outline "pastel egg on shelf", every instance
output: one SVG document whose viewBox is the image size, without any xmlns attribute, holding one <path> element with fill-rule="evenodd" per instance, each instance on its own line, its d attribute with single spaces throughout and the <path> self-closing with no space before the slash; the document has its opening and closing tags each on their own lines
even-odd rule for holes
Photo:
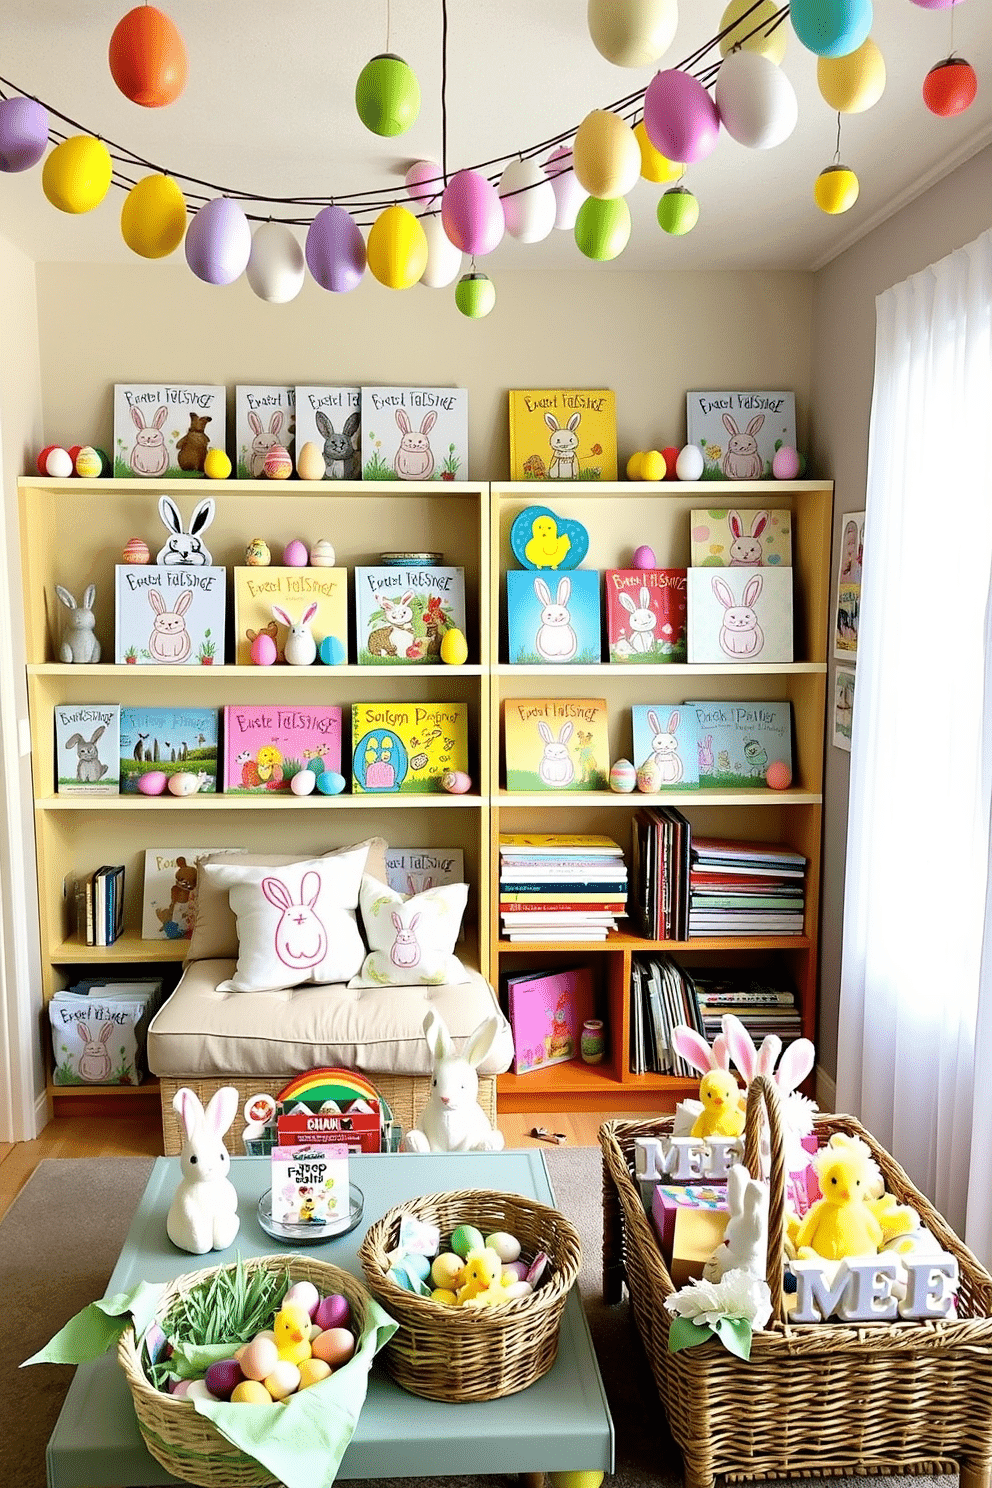
<svg viewBox="0 0 992 1488">
<path fill-rule="evenodd" d="M 336 553 L 333 545 L 328 539 L 318 539 L 310 550 L 310 565 L 314 567 L 334 567 L 336 559 Z"/>
<path fill-rule="evenodd" d="M 283 555 L 283 565 L 290 567 L 307 567 L 309 560 L 309 554 L 305 544 L 299 539 L 293 539 L 286 545 Z"/>
<path fill-rule="evenodd" d="M 261 537 L 256 537 L 249 542 L 245 551 L 245 565 L 252 567 L 264 567 L 269 565 L 271 561 L 271 554 L 268 544 Z"/>
<path fill-rule="evenodd" d="M 140 793 L 151 796 L 160 795 L 165 791 L 168 778 L 164 771 L 147 771 L 138 778 L 137 787 Z"/>
<path fill-rule="evenodd" d="M 283 446 L 277 444 L 272 447 L 265 456 L 264 465 L 264 474 L 267 479 L 281 480 L 289 478 L 293 472 L 293 463 L 287 449 Z"/>
<path fill-rule="evenodd" d="M 318 646 L 318 657 L 320 662 L 325 665 L 334 666 L 343 665 L 346 660 L 346 654 L 344 646 L 339 638 L 334 635 L 328 635 L 321 640 Z"/>
<path fill-rule="evenodd" d="M 344 776 L 338 772 L 332 771 L 323 771 L 317 778 L 316 785 L 319 792 L 325 795 L 338 795 L 344 791 L 346 783 Z"/>
<path fill-rule="evenodd" d="M 322 451 L 314 441 L 306 441 L 299 452 L 297 460 L 297 473 L 301 480 L 318 481 L 324 479 L 325 469 L 325 463 Z"/>
<path fill-rule="evenodd" d="M 146 564 L 150 562 L 150 551 L 147 543 L 139 537 L 131 537 L 122 552 L 122 563 L 135 565 Z"/>
<path fill-rule="evenodd" d="M 276 662 L 278 654 L 276 642 L 272 635 L 265 631 L 261 631 L 254 635 L 251 641 L 250 650 L 250 657 L 253 664 L 259 666 L 270 666 Z"/>
<path fill-rule="evenodd" d="M 611 790 L 617 793 L 632 793 L 637 785 L 637 772 L 632 762 L 624 758 L 620 758 L 611 765 L 609 776 L 609 783 Z"/>
<path fill-rule="evenodd" d="M 466 639 L 462 631 L 455 626 L 445 631 L 441 641 L 440 650 L 440 660 L 447 665 L 463 665 L 467 659 L 468 648 Z"/>
</svg>

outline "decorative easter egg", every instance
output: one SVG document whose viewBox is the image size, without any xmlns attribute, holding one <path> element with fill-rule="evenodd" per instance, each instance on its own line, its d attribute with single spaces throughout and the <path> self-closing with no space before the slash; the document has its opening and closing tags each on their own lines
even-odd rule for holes
<svg viewBox="0 0 992 1488">
<path fill-rule="evenodd" d="M 319 539 L 312 547 L 310 551 L 310 565 L 314 567 L 333 567 L 336 560 L 336 553 L 333 545 L 328 539 Z"/>
<path fill-rule="evenodd" d="M 637 768 L 636 775 L 637 788 L 641 793 L 652 794 L 660 790 L 661 780 L 660 766 L 651 757 Z"/>
<path fill-rule="evenodd" d="M 138 790 L 143 794 L 152 796 L 162 794 L 166 788 L 167 780 L 166 774 L 161 771 L 149 771 L 139 776 L 137 783 Z"/>
<path fill-rule="evenodd" d="M 519 1259 L 504 1263 L 503 1270 L 513 1276 L 518 1280 L 525 1280 L 529 1265 L 526 1261 Z"/>
<path fill-rule="evenodd" d="M 632 224 L 629 206 L 623 197 L 607 198 L 587 196 L 577 212 L 573 233 L 577 247 L 588 258 L 595 261 L 609 261 L 618 257 L 626 247 L 631 234 Z"/>
<path fill-rule="evenodd" d="M 792 782 L 792 774 L 788 765 L 783 761 L 777 760 L 770 763 L 767 767 L 765 773 L 765 779 L 767 784 L 771 789 L 780 790 L 788 789 Z"/>
<path fill-rule="evenodd" d="M 449 1251 L 439 1253 L 431 1265 L 431 1277 L 436 1287 L 454 1290 L 461 1284 L 461 1276 L 463 1268 L 463 1261 L 461 1257 Z"/>
<path fill-rule="evenodd" d="M 287 1291 L 283 1300 L 283 1305 L 295 1305 L 303 1308 L 311 1319 L 314 1318 L 321 1299 L 319 1291 L 312 1282 L 304 1280 L 293 1283 Z"/>
<path fill-rule="evenodd" d="M 254 1379 L 248 1379 L 241 1382 L 232 1393 L 230 1403 L 271 1404 L 272 1398 L 262 1382 Z"/>
<path fill-rule="evenodd" d="M 81 447 L 75 459 L 75 466 L 76 474 L 82 478 L 98 478 L 101 473 L 101 462 L 98 452 L 92 447 L 87 445 Z"/>
<path fill-rule="evenodd" d="M 66 214 L 83 214 L 98 206 L 109 190 L 113 173 L 113 162 L 105 144 L 100 140 L 88 135 L 75 135 L 64 140 L 47 156 L 42 169 L 42 189 L 51 204 Z"/>
<path fill-rule="evenodd" d="M 505 227 L 505 215 L 497 190 L 481 171 L 466 169 L 457 172 L 450 178 L 442 193 L 441 216 L 444 229 L 451 242 L 464 253 L 482 256 L 494 250 L 503 238 Z"/>
<path fill-rule="evenodd" d="M 496 1231 L 484 1238 L 486 1247 L 494 1250 L 504 1264 L 518 1260 L 521 1253 L 521 1244 L 515 1236 L 506 1231 Z"/>
<path fill-rule="evenodd" d="M 302 1361 L 299 1367 L 300 1378 L 299 1389 L 302 1390 L 329 1377 L 332 1372 L 331 1366 L 325 1361 L 319 1358 L 312 1357 Z"/>
<path fill-rule="evenodd" d="M 423 217 L 422 224 L 428 246 L 427 264 L 420 280 L 421 285 L 430 289 L 444 288 L 451 284 L 460 274 L 463 257 L 462 253 L 446 235 L 439 211 Z"/>
<path fill-rule="evenodd" d="M 100 447 L 96 447 L 96 454 L 100 457 L 101 465 L 101 475 L 105 477 L 112 473 L 112 463 L 107 452 Z"/>
<path fill-rule="evenodd" d="M 403 205 L 391 204 L 383 209 L 372 224 L 367 237 L 367 255 L 368 267 L 373 276 L 387 288 L 397 290 L 411 287 L 418 282 L 426 266 L 428 251 L 427 239 L 418 217 Z"/>
<path fill-rule="evenodd" d="M 153 173 L 138 181 L 129 191 L 121 209 L 120 224 L 123 239 L 130 250 L 145 259 L 159 259 L 172 253 L 183 239 L 187 224 L 186 201 L 178 184 L 168 175 Z"/>
<path fill-rule="evenodd" d="M 313 793 L 317 786 L 318 775 L 310 769 L 304 769 L 295 773 L 290 779 L 290 789 L 293 794 L 299 796 L 305 796 Z"/>
<path fill-rule="evenodd" d="M 314 441 L 306 441 L 298 452 L 297 457 L 297 474 L 301 479 L 311 481 L 323 480 L 326 468 L 321 448 Z"/>
<path fill-rule="evenodd" d="M 609 774 L 609 784 L 612 791 L 619 793 L 632 793 L 637 785 L 637 772 L 631 761 L 622 758 L 612 763 Z"/>
<path fill-rule="evenodd" d="M 334 1368 L 339 1367 L 348 1361 L 354 1353 L 356 1344 L 354 1335 L 346 1327 L 333 1327 L 321 1332 L 315 1340 L 313 1345 L 314 1355 Z"/>
<path fill-rule="evenodd" d="M 322 1298 L 319 1303 L 314 1318 L 322 1330 L 345 1327 L 349 1324 L 351 1315 L 350 1305 L 347 1298 L 343 1294 L 334 1293 Z"/>
<path fill-rule="evenodd" d="M 560 516 L 549 508 L 535 505 L 523 509 L 513 521 L 510 531 L 510 544 L 512 552 L 523 568 L 576 569 L 583 561 L 588 550 L 588 533 L 584 525 L 576 520 Z"/>
<path fill-rule="evenodd" d="M 199 776 L 191 772 L 182 771 L 170 776 L 168 780 L 168 789 L 171 794 L 182 797 L 189 796 L 198 792 L 200 787 L 201 781 Z"/>
<path fill-rule="evenodd" d="M 657 450 L 649 450 L 644 453 L 641 463 L 641 479 L 647 481 L 660 481 L 664 479 L 666 472 L 666 465 L 663 454 Z"/>
<path fill-rule="evenodd" d="M 168 106 L 183 92 L 188 76 L 188 59 L 182 35 L 170 17 L 153 5 L 137 6 L 122 17 L 113 30 L 108 49 L 109 69 L 116 85 L 127 98 L 142 107 L 153 108 Z"/>
<path fill-rule="evenodd" d="M 640 569 L 654 569 L 657 565 L 654 551 L 649 545 L 640 545 L 635 550 L 633 557 L 633 567 Z"/>
<path fill-rule="evenodd" d="M 337 293 L 351 292 L 360 283 L 366 268 L 367 258 L 365 241 L 357 224 L 348 212 L 342 207 L 333 204 L 321 209 L 311 223 L 306 235 L 305 250 L 307 265 L 313 278 L 323 289 Z"/>
<path fill-rule="evenodd" d="M 286 546 L 283 553 L 283 565 L 294 567 L 306 567 L 309 560 L 309 555 L 306 545 L 299 539 L 293 539 Z"/>
<path fill-rule="evenodd" d="M 666 462 L 666 479 L 672 480 L 676 479 L 676 467 L 679 451 L 678 447 L 665 447 L 662 452 Z"/>
<path fill-rule="evenodd" d="M 644 453 L 643 451 L 635 451 L 628 459 L 626 465 L 626 474 L 628 479 L 634 481 L 641 479 L 641 470 Z"/>
<path fill-rule="evenodd" d="M 72 461 L 74 471 L 75 469 L 76 461 L 83 447 L 77 443 L 69 447 L 68 452 Z"/>
<path fill-rule="evenodd" d="M 36 467 L 39 475 L 44 476 L 47 474 L 47 460 L 52 451 L 58 447 L 54 443 L 46 446 L 39 452 L 36 462 Z"/>
<path fill-rule="evenodd" d="M 45 474 L 56 479 L 65 479 L 73 474 L 73 459 L 66 448 L 55 446 L 49 450 L 46 460 Z"/>
<path fill-rule="evenodd" d="M 268 544 L 259 536 L 250 541 L 245 550 L 245 565 L 253 567 L 264 567 L 270 565 L 271 555 Z"/>
<path fill-rule="evenodd" d="M 276 444 L 268 451 L 265 457 L 263 469 L 266 478 L 277 480 L 287 479 L 291 476 L 293 468 L 292 461 L 287 449 L 283 446 Z"/>
<path fill-rule="evenodd" d="M 677 186 L 668 189 L 659 200 L 656 214 L 659 225 L 669 235 L 677 237 L 685 235 L 692 230 L 698 221 L 700 208 L 697 198 L 685 187 Z"/>
<path fill-rule="evenodd" d="M 32 168 L 44 155 L 49 143 L 47 111 L 37 101 L 26 97 L 11 97 L 0 101 L 0 170 L 9 173 L 16 173 Z"/>
<path fill-rule="evenodd" d="M 775 452 L 772 462 L 772 473 L 775 478 L 785 480 L 795 480 L 799 474 L 800 464 L 799 456 L 794 447 L 787 445 L 781 445 Z"/>
<path fill-rule="evenodd" d="M 218 1398 L 213 1396 L 207 1387 L 204 1379 L 195 1379 L 188 1382 L 188 1388 L 186 1392 L 186 1398 L 192 1399 L 215 1400 Z"/>
<path fill-rule="evenodd" d="M 127 543 L 122 553 L 122 562 L 126 564 L 146 564 L 150 562 L 150 551 L 146 542 L 138 537 L 132 537 Z"/>
<path fill-rule="evenodd" d="M 205 1382 L 209 1391 L 215 1398 L 228 1400 L 234 1390 L 245 1378 L 241 1365 L 234 1359 L 216 1361 L 207 1367 Z"/>
<path fill-rule="evenodd" d="M 248 1379 L 261 1382 L 271 1373 L 278 1361 L 278 1347 L 271 1338 L 257 1337 L 248 1343 L 240 1353 L 239 1363 L 244 1376 Z"/>
<path fill-rule="evenodd" d="M 299 1368 L 288 1360 L 279 1359 L 273 1370 L 263 1381 L 266 1390 L 273 1400 L 282 1400 L 292 1394 L 299 1388 L 300 1380 L 300 1373 Z"/>
<path fill-rule="evenodd" d="M 464 1259 L 471 1251 L 483 1249 L 484 1245 L 484 1238 L 477 1227 L 467 1224 L 456 1227 L 452 1234 L 450 1244 L 453 1251 Z"/>
<path fill-rule="evenodd" d="M 252 641 L 250 647 L 250 658 L 253 664 L 260 666 L 269 666 L 275 664 L 278 653 L 275 641 L 271 635 L 266 632 L 258 632 Z"/>
<path fill-rule="evenodd" d="M 317 788 L 320 793 L 326 795 L 337 795 L 344 791 L 346 783 L 344 776 L 336 771 L 323 771 L 317 778 Z"/>
<path fill-rule="evenodd" d="M 702 451 L 698 445 L 686 445 L 680 450 L 676 463 L 676 476 L 681 481 L 698 481 L 702 478 L 704 467 L 704 459 Z"/>
<path fill-rule="evenodd" d="M 643 120 L 649 140 L 664 157 L 673 161 L 694 163 L 709 157 L 719 140 L 720 120 L 716 106 L 703 84 L 690 73 L 679 69 L 668 69 L 658 72 L 648 85 L 644 98 Z"/>
<path fill-rule="evenodd" d="M 848 55 L 860 46 L 871 30 L 873 18 L 872 0 L 794 0 L 789 9 L 792 27 L 803 46 L 818 56 L 836 57 Z"/>
<path fill-rule="evenodd" d="M 455 626 L 445 631 L 441 641 L 440 652 L 440 658 L 443 663 L 450 665 L 463 665 L 467 659 L 468 653 L 467 641 L 462 631 Z"/>
<path fill-rule="evenodd" d="M 303 249 L 288 223 L 267 221 L 258 226 L 253 233 L 250 252 L 245 272 L 252 291 L 263 301 L 277 304 L 288 303 L 298 295 L 305 281 L 306 267 Z"/>
<path fill-rule="evenodd" d="M 207 452 L 204 458 L 204 474 L 207 478 L 220 480 L 227 479 L 232 473 L 232 463 L 225 450 L 212 446 Z"/>
<path fill-rule="evenodd" d="M 445 771 L 441 777 L 441 783 L 442 789 L 449 793 L 460 794 L 467 792 L 471 787 L 471 777 L 464 771 Z"/>
<path fill-rule="evenodd" d="M 184 244 L 185 257 L 192 272 L 206 284 L 227 285 L 237 280 L 247 267 L 252 241 L 250 225 L 240 204 L 223 196 L 206 201 L 200 208 L 188 226 Z"/>
<path fill-rule="evenodd" d="M 798 120 L 798 100 L 789 78 L 777 64 L 757 51 L 739 49 L 726 56 L 719 70 L 714 91 L 721 124 L 736 141 L 747 148 L 767 149 L 776 147 L 791 135 Z"/>
<path fill-rule="evenodd" d="M 318 646 L 318 658 L 323 665 L 336 666 L 344 664 L 346 659 L 345 647 L 339 638 L 334 635 L 328 635 L 321 640 Z"/>
</svg>

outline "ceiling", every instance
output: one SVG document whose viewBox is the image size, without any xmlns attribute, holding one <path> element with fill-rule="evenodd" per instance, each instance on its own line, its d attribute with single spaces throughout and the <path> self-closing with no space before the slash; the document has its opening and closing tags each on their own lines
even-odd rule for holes
<svg viewBox="0 0 992 1488">
<path fill-rule="evenodd" d="M 28 92 L 73 122 L 58 127 L 95 134 L 160 168 L 209 183 L 208 196 L 232 189 L 276 197 L 401 191 L 408 164 L 442 156 L 442 0 L 161 0 L 187 41 L 189 84 L 173 106 L 148 111 L 119 94 L 106 63 L 110 34 L 132 0 L 5 0 L 0 18 L 0 76 L 4 92 Z M 872 35 L 887 62 L 887 89 L 872 111 L 843 118 L 841 157 L 862 182 L 858 203 L 843 217 L 827 217 L 813 204 L 812 181 L 834 158 L 837 118 L 817 92 L 816 61 L 790 30 L 784 67 L 799 97 L 799 125 L 786 143 L 771 151 L 746 150 L 724 132 L 712 157 L 691 168 L 686 181 L 701 202 L 700 222 L 688 237 L 671 239 L 658 228 L 654 212 L 663 187 L 640 180 L 628 199 L 634 221 L 630 244 L 614 264 L 592 264 L 577 250 L 571 232 L 555 231 L 543 242 L 526 246 L 508 237 L 481 265 L 498 281 L 499 270 L 812 269 L 820 266 L 992 139 L 992 21 L 989 0 L 966 0 L 951 10 L 926 10 L 908 0 L 876 0 Z M 576 129 L 590 109 L 607 107 L 647 86 L 658 67 L 675 66 L 718 33 L 726 0 L 682 0 L 678 34 L 662 61 L 640 70 L 615 67 L 596 51 L 588 33 L 585 0 L 447 0 L 446 126 L 448 171 L 495 161 Z M 116 187 L 93 213 L 67 217 L 43 197 L 40 165 L 21 175 L 0 175 L 0 231 L 37 261 L 134 262 L 118 231 L 123 191 Z M 419 117 L 406 135 L 386 140 L 366 131 L 354 108 L 354 82 L 369 57 L 388 49 L 404 57 L 419 77 L 423 101 Z M 974 65 L 979 78 L 979 95 L 965 115 L 945 120 L 928 113 L 920 88 L 927 69 L 950 53 L 953 49 Z"/>
</svg>

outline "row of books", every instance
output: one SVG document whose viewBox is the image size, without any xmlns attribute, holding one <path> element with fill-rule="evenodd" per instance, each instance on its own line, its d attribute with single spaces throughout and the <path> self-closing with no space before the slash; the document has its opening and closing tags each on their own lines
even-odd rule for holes
<svg viewBox="0 0 992 1488">
<path fill-rule="evenodd" d="M 617 919 L 626 916 L 627 870 L 621 846 L 611 838 L 586 834 L 509 833 L 499 835 L 500 866 L 499 897 L 504 939 L 523 942 L 583 940 L 605 940 L 610 930 L 617 929 Z"/>
<path fill-rule="evenodd" d="M 111 946 L 122 934 L 124 922 L 124 903 L 125 869 L 123 865 L 104 865 L 91 874 L 77 878 L 75 886 L 76 921 L 77 934 L 88 946 Z"/>
</svg>

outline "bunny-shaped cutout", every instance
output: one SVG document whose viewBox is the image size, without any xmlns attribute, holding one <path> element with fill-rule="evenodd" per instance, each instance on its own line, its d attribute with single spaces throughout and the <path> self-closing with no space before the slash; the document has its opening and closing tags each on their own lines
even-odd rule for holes
<svg viewBox="0 0 992 1488">
<path fill-rule="evenodd" d="M 180 1159 L 182 1176 L 168 1212 L 166 1228 L 169 1238 L 178 1248 L 194 1254 L 227 1249 L 233 1242 L 240 1226 L 237 1210 L 237 1192 L 229 1178 L 230 1158 L 222 1139 L 238 1112 L 239 1096 L 236 1087 L 226 1086 L 214 1093 L 205 1110 L 196 1094 L 187 1087 L 180 1088 L 174 1096 L 173 1107 L 179 1115 L 184 1131 L 184 1140 Z"/>
<path fill-rule="evenodd" d="M 100 1084 L 108 1081 L 112 1072 L 112 1062 L 106 1046 L 113 1034 L 115 1026 L 113 1022 L 105 1022 L 100 1030 L 98 1038 L 92 1035 L 88 1024 L 80 1018 L 76 1023 L 77 1034 L 85 1046 L 79 1059 L 78 1070 L 81 1079 L 88 1083 Z"/>
<path fill-rule="evenodd" d="M 169 462 L 168 454 L 162 429 L 168 416 L 168 407 L 163 405 L 158 408 L 150 425 L 146 425 L 141 410 L 134 405 L 130 406 L 130 416 L 138 432 L 128 460 L 134 475 L 151 478 L 158 478 L 166 472 Z"/>
<path fill-rule="evenodd" d="M 412 1152 L 501 1151 L 505 1144 L 502 1134 L 494 1129 L 477 1101 L 478 1087 L 478 1067 L 486 1058 L 502 1028 L 502 1018 L 495 1013 L 486 1019 L 470 1034 L 463 1053 L 457 1054 L 446 1024 L 433 1007 L 424 1018 L 423 1029 L 431 1054 L 432 1075 L 430 1097 L 420 1119 L 420 1127 L 407 1132 L 402 1143 L 403 1150 Z"/>
<path fill-rule="evenodd" d="M 156 564 L 172 566 L 212 566 L 212 557 L 199 536 L 214 521 L 215 505 L 213 498 L 207 498 L 196 505 L 192 513 L 189 531 L 185 531 L 180 511 L 169 495 L 161 495 L 158 507 L 160 516 L 170 535 L 156 557 Z"/>
<path fill-rule="evenodd" d="M 313 664 L 317 655 L 317 643 L 310 630 L 310 625 L 318 611 L 318 601 L 313 601 L 306 609 L 299 620 L 295 620 L 283 607 L 274 605 L 271 610 L 275 618 L 288 629 L 284 650 L 286 662 L 292 666 L 308 666 Z"/>
<path fill-rule="evenodd" d="M 744 587 L 742 598 L 738 604 L 728 583 L 720 577 L 713 576 L 711 582 L 713 591 L 725 611 L 719 634 L 719 644 L 724 653 L 733 659 L 758 656 L 764 645 L 764 634 L 753 606 L 761 593 L 763 582 L 760 572 L 748 579 Z"/>
<path fill-rule="evenodd" d="M 758 449 L 756 437 L 765 420 L 765 414 L 759 414 L 750 421 L 742 433 L 729 413 L 723 413 L 723 422 L 730 436 L 728 448 L 723 460 L 723 473 L 729 480 L 759 480 L 763 472 L 763 461 Z"/>
<path fill-rule="evenodd" d="M 394 471 L 401 479 L 430 481 L 435 467 L 435 460 L 428 436 L 437 419 L 437 412 L 431 409 L 422 419 L 419 433 L 413 432 L 409 418 L 404 410 L 398 408 L 395 412 L 396 421 L 401 431 L 401 441 L 394 459 Z"/>
<path fill-rule="evenodd" d="M 577 636 L 570 623 L 570 613 L 566 605 L 571 592 L 571 579 L 566 576 L 559 580 L 554 601 L 547 583 L 541 577 L 533 580 L 535 593 L 542 606 L 540 624 L 536 634 L 535 646 L 540 656 L 547 661 L 568 662 L 575 656 L 578 646 Z"/>
<path fill-rule="evenodd" d="M 660 783 L 664 785 L 676 784 L 683 779 L 684 772 L 683 762 L 679 753 L 676 732 L 679 722 L 678 710 L 671 711 L 666 728 L 662 728 L 657 713 L 654 709 L 649 709 L 647 716 L 649 725 L 653 732 L 651 758 L 658 767 Z"/>
<path fill-rule="evenodd" d="M 262 892 L 267 900 L 282 913 L 274 933 L 275 952 L 281 962 L 295 971 L 303 971 L 319 964 L 327 957 L 328 939 L 325 927 L 314 908 L 320 894 L 321 880 L 316 870 L 309 870 L 302 877 L 299 902 L 294 901 L 289 889 L 281 879 L 271 876 L 264 878 L 261 883 Z"/>
<path fill-rule="evenodd" d="M 729 566 L 759 566 L 763 563 L 764 551 L 760 538 L 769 520 L 769 512 L 762 510 L 753 514 L 749 534 L 745 534 L 743 520 L 739 511 L 731 510 L 728 514 L 728 524 L 734 539 L 730 548 Z"/>
<path fill-rule="evenodd" d="M 654 633 L 659 616 L 651 609 L 649 589 L 642 584 L 639 593 L 637 606 L 627 593 L 621 592 L 617 595 L 620 606 L 630 613 L 628 644 L 633 652 L 644 653 L 650 651 L 656 640 Z"/>
<path fill-rule="evenodd" d="M 567 745 L 573 731 L 572 721 L 565 722 L 559 730 L 557 739 L 555 739 L 548 724 L 542 720 L 538 724 L 538 731 L 543 742 L 543 754 L 538 767 L 539 778 L 551 789 L 561 789 L 573 783 L 575 773 L 574 764 L 568 752 Z"/>
<path fill-rule="evenodd" d="M 169 610 L 163 597 L 159 590 L 153 588 L 146 591 L 150 606 L 156 612 L 148 648 L 153 658 L 157 661 L 168 664 L 180 664 L 186 661 L 192 651 L 192 642 L 183 617 L 192 603 L 193 595 L 192 590 L 183 590 L 175 601 L 173 609 Z"/>
</svg>

